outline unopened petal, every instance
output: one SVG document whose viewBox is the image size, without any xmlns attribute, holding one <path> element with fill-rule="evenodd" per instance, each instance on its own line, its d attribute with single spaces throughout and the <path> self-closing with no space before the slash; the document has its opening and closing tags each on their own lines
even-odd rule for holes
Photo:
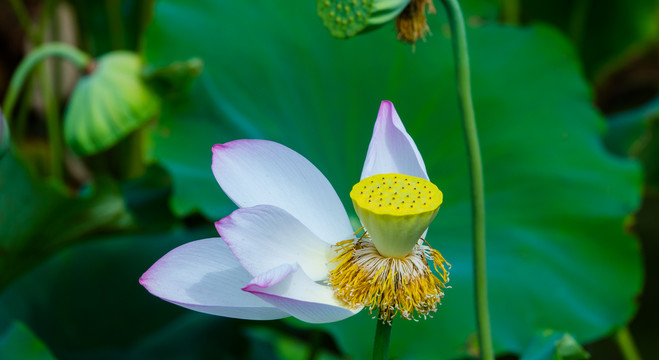
<svg viewBox="0 0 659 360">
<path fill-rule="evenodd" d="M 139 281 L 150 293 L 167 301 L 199 312 L 228 317 L 244 319 L 264 320 L 279 319 L 289 315 L 256 296 L 241 290 L 253 277 L 242 268 L 225 243 L 219 237 L 191 242 L 178 247 L 168 253 L 160 259 L 146 272 L 142 276 Z"/>
<path fill-rule="evenodd" d="M 334 295 L 332 290 L 329 286 L 319 284 L 310 279 L 297 264 L 284 264 L 254 278 L 244 289 L 300 320 L 311 323 L 323 323 L 339 321 L 356 314 L 361 308 L 351 310 L 343 305 Z"/>
<path fill-rule="evenodd" d="M 405 128 L 392 103 L 388 101 L 382 101 L 367 154 L 362 173 L 361 180 L 373 175 L 389 173 L 397 173 L 419 177 L 428 180 L 428 176 L 424 162 L 411 136 L 406 132 Z"/>
<path fill-rule="evenodd" d="M 252 207 L 239 209 L 216 223 L 217 230 L 238 260 L 247 271 L 255 276 L 285 263 L 298 263 L 306 273 L 315 281 L 326 279 L 329 273 L 327 265 L 331 257 L 329 244 L 321 240 L 297 219 L 284 210 L 272 205 L 260 205 Z"/>
<path fill-rule="evenodd" d="M 353 231 L 346 212 L 339 198 L 329 182 L 316 167 L 305 158 L 291 149 L 274 142 L 262 140 L 237 140 L 223 144 L 218 144 L 213 147 L 213 157 L 212 170 L 218 182 L 226 194 L 240 207 L 249 207 L 257 205 L 271 205 L 279 207 L 295 217 L 325 242 L 332 244 L 351 237 Z"/>
</svg>

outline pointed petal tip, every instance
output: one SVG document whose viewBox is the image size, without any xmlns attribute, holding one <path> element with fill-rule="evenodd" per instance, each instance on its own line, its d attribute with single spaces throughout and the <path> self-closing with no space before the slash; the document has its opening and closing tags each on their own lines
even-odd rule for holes
<svg viewBox="0 0 659 360">
<path fill-rule="evenodd" d="M 223 226 L 230 220 L 231 214 L 230 214 L 219 220 L 214 223 L 216 229 L 221 238 L 223 238 L 222 233 Z"/>
<path fill-rule="evenodd" d="M 361 179 L 363 179 L 376 174 L 393 172 L 428 179 L 427 172 L 422 158 L 413 140 L 406 130 L 392 102 L 384 99 L 381 104 L 375 124 L 372 137 L 369 146 L 362 173 Z"/>
<path fill-rule="evenodd" d="M 140 285 L 144 286 L 142 287 L 147 287 L 147 271 L 140 277 L 138 281 Z"/>
<path fill-rule="evenodd" d="M 278 267 L 261 274 L 254 278 L 243 290 L 255 295 L 274 306 L 302 321 L 310 323 L 326 323 L 342 320 L 355 314 L 359 309 L 352 310 L 345 307 L 335 299 L 332 289 L 327 286 L 319 284 L 309 278 L 298 264 L 283 264 Z"/>
<path fill-rule="evenodd" d="M 242 290 L 253 294 L 266 293 L 268 293 L 262 290 L 276 285 L 293 272 L 299 270 L 299 265 L 283 264 L 278 267 L 254 277 L 247 285 L 242 288 Z"/>
</svg>

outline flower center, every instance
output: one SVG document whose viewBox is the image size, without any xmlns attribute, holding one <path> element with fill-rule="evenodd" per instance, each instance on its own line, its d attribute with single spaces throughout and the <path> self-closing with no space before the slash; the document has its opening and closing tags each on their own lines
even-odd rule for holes
<svg viewBox="0 0 659 360">
<path fill-rule="evenodd" d="M 442 192 L 428 180 L 416 177 L 392 173 L 375 175 L 364 179 L 355 185 L 350 193 L 356 212 L 379 253 L 384 256 L 402 258 L 406 257 L 417 243 L 419 239 L 436 215 L 443 198 Z"/>
<path fill-rule="evenodd" d="M 398 313 L 402 318 L 417 320 L 416 316 L 425 318 L 437 310 L 437 306 L 444 295 L 443 290 L 448 280 L 447 263 L 440 253 L 429 246 L 416 244 L 410 253 L 402 259 L 382 256 L 365 234 L 358 240 L 345 240 L 336 245 L 339 255 L 331 261 L 339 264 L 330 273 L 328 283 L 334 290 L 335 296 L 354 309 L 363 306 L 369 307 L 369 311 L 378 310 L 380 320 L 390 322 Z M 428 260 L 432 260 L 436 272 L 440 275 L 441 279 L 435 276 L 429 266 Z"/>
</svg>

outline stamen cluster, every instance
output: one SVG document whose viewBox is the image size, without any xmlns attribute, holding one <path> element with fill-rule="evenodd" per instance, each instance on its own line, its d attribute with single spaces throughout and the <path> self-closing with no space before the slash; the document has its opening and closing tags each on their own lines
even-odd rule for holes
<svg viewBox="0 0 659 360">
<path fill-rule="evenodd" d="M 433 312 L 437 312 L 437 306 L 444 295 L 443 289 L 448 281 L 447 263 L 440 253 L 429 246 L 417 244 L 407 256 L 400 258 L 382 256 L 365 233 L 361 238 L 342 241 L 336 245 L 336 251 L 340 254 L 331 261 L 339 264 L 330 273 L 328 282 L 333 288 L 336 296 L 349 306 L 355 308 L 363 306 L 369 308 L 370 313 L 378 309 L 378 318 L 384 322 L 390 322 L 397 315 L 405 319 L 418 321 L 420 317 L 427 318 Z M 432 260 L 434 267 L 440 278 L 434 275 L 429 265 L 428 260 Z"/>
</svg>

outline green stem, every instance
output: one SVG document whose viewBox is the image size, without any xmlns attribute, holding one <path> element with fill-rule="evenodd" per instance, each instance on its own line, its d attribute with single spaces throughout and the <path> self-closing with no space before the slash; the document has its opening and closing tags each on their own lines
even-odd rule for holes
<svg viewBox="0 0 659 360">
<path fill-rule="evenodd" d="M 86 68 L 92 59 L 85 53 L 67 44 L 61 43 L 49 43 L 36 48 L 23 59 L 16 70 L 13 75 L 5 98 L 3 104 L 3 110 L 8 121 L 11 121 L 13 108 L 28 75 L 33 68 L 44 59 L 51 56 L 57 56 L 65 58 L 71 61 L 80 68 Z"/>
<path fill-rule="evenodd" d="M 511 25 L 518 25 L 520 17 L 520 7 L 519 0 L 500 0 L 500 9 L 501 14 L 500 17 L 503 23 Z"/>
<path fill-rule="evenodd" d="M 615 338 L 621 351 L 625 360 L 642 360 L 631 335 L 628 328 L 625 327 L 618 330 L 615 335 Z"/>
<path fill-rule="evenodd" d="M 582 41 L 583 37 L 583 31 L 585 28 L 589 13 L 588 12 L 590 5 L 590 0 L 579 0 L 574 2 L 570 16 L 569 23 L 569 29 L 568 27 L 569 34 L 573 42 L 578 48 Z"/>
<path fill-rule="evenodd" d="M 391 329 L 392 325 L 377 318 L 377 324 L 375 338 L 374 343 L 373 356 L 373 360 L 384 360 L 388 359 L 388 352 L 390 337 Z"/>
<path fill-rule="evenodd" d="M 121 0 L 105 0 L 108 19 L 111 42 L 113 49 L 125 49 L 124 38 L 124 28 L 122 20 L 121 7 Z"/>
<path fill-rule="evenodd" d="M 63 143 L 61 133 L 59 110 L 58 102 L 56 98 L 53 84 L 47 70 L 47 66 L 41 66 L 39 71 L 41 87 L 43 95 L 46 114 L 46 122 L 48 137 L 51 175 L 58 180 L 63 180 Z"/>
<path fill-rule="evenodd" d="M 18 20 L 21 27 L 27 36 L 33 44 L 38 43 L 37 34 L 33 31 L 32 24 L 31 26 L 32 21 L 25 6 L 21 0 L 10 0 L 10 4 Z"/>
<path fill-rule="evenodd" d="M 34 91 L 35 83 L 36 82 L 34 78 L 28 78 L 27 83 L 25 86 L 24 95 L 22 100 L 20 103 L 17 113 L 12 120 L 13 126 L 13 133 L 14 139 L 18 142 L 25 138 L 28 123 L 27 119 Z"/>
<path fill-rule="evenodd" d="M 490 360 L 495 359 L 492 344 L 487 294 L 486 259 L 484 186 L 482 162 L 470 85 L 469 60 L 464 18 L 457 0 L 441 0 L 447 13 L 453 38 L 453 44 L 457 81 L 457 88 L 470 167 L 471 183 L 472 217 L 474 257 L 474 276 L 476 315 L 477 319 L 479 346 L 482 359 Z"/>
</svg>

